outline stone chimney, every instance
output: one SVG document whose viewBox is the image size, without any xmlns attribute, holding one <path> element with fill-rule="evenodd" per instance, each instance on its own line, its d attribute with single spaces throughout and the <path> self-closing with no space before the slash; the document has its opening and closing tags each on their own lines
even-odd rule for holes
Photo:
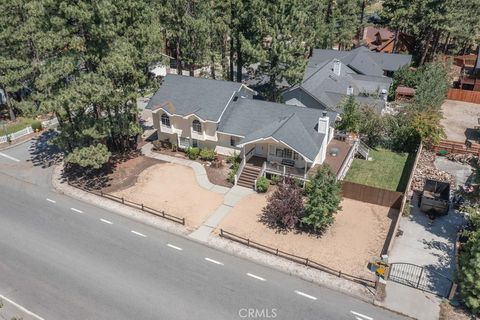
<svg viewBox="0 0 480 320">
<path fill-rule="evenodd" d="M 333 72 L 336 76 L 340 76 L 341 72 L 341 62 L 339 60 L 335 59 L 333 61 Z"/>
<path fill-rule="evenodd" d="M 317 131 L 320 133 L 324 134 L 328 134 L 329 130 L 329 118 L 326 111 L 323 111 L 321 116 L 318 121 L 318 126 Z"/>
</svg>

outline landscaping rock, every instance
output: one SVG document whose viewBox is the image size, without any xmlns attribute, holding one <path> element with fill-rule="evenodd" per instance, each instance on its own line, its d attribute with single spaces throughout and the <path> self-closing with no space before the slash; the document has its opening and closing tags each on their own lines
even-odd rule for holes
<svg viewBox="0 0 480 320">
<path fill-rule="evenodd" d="M 437 181 L 446 182 L 450 183 L 452 189 L 455 188 L 455 177 L 450 174 L 450 173 L 443 171 L 437 169 L 434 164 L 435 158 L 436 157 L 435 153 L 427 150 L 423 149 L 420 156 L 414 175 L 412 182 L 412 190 L 421 192 L 423 190 L 424 184 L 426 179 L 437 180 Z"/>
</svg>

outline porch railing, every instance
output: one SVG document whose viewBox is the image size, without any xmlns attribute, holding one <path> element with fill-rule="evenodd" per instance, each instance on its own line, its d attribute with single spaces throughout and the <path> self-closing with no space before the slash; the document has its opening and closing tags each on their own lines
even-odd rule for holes
<svg viewBox="0 0 480 320">
<path fill-rule="evenodd" d="M 280 164 L 272 163 L 268 162 L 264 162 L 263 173 L 268 173 L 280 175 L 285 176 L 293 176 L 302 180 L 307 180 L 306 171 L 305 173 L 304 169 L 300 169 Z"/>
<path fill-rule="evenodd" d="M 234 185 L 237 185 L 237 183 L 244 168 L 247 162 L 253 155 L 255 148 L 253 148 L 245 154 L 241 162 L 238 170 L 234 177 Z"/>
</svg>

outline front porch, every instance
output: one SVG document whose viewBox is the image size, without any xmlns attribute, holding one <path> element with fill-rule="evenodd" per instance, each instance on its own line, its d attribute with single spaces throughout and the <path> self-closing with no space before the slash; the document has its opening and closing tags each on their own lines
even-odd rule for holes
<svg viewBox="0 0 480 320">
<path fill-rule="evenodd" d="M 268 160 L 267 158 L 258 156 L 253 156 L 246 162 L 246 166 L 261 168 L 262 175 L 265 175 L 266 173 L 283 176 L 292 176 L 296 178 L 305 179 L 309 168 L 307 165 L 303 168 L 296 168 L 291 161 L 291 159 L 285 159 L 279 161 L 273 160 Z"/>
</svg>

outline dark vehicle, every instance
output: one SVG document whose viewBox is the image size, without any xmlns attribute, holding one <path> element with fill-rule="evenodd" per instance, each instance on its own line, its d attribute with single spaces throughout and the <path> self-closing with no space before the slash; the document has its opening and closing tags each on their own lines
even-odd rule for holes
<svg viewBox="0 0 480 320">
<path fill-rule="evenodd" d="M 444 215 L 448 214 L 450 199 L 450 184 L 447 182 L 443 182 L 427 179 L 424 186 L 419 202 L 420 210 L 427 213 L 431 215 Z"/>
</svg>

